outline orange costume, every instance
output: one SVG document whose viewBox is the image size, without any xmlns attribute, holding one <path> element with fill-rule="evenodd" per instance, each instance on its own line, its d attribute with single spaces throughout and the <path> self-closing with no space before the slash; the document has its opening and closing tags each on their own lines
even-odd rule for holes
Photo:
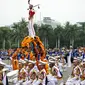
<svg viewBox="0 0 85 85">
<path fill-rule="evenodd" d="M 15 70 L 19 69 L 19 66 L 17 58 L 17 52 L 15 50 L 15 52 L 12 56 L 12 64 L 13 70 Z"/>
<path fill-rule="evenodd" d="M 46 56 L 46 52 L 43 44 L 38 36 L 35 36 L 35 41 L 39 47 L 38 49 L 39 53 L 41 56 L 40 58 L 41 60 L 45 59 Z"/>
<path fill-rule="evenodd" d="M 17 59 L 13 59 L 12 62 L 13 70 L 18 70 L 19 68 L 19 64 Z"/>
<path fill-rule="evenodd" d="M 20 52 L 20 48 L 17 48 L 17 49 L 12 56 L 12 64 L 13 70 L 18 70 L 19 69 L 19 65 L 17 57 L 18 56 L 18 52 Z"/>
<path fill-rule="evenodd" d="M 49 74 L 50 73 L 49 68 L 48 61 L 45 59 L 42 60 L 45 62 L 46 62 L 45 67 L 46 73 Z"/>
<path fill-rule="evenodd" d="M 28 49 L 30 45 L 29 45 L 33 40 L 33 38 L 28 36 L 26 37 L 25 37 L 21 43 L 21 46 L 24 47 L 28 47 Z"/>
</svg>

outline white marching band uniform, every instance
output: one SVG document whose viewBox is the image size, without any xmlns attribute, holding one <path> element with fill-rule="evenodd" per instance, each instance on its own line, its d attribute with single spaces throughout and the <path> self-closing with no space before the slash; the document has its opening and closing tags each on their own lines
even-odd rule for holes
<svg viewBox="0 0 85 85">
<path fill-rule="evenodd" d="M 69 67 L 71 67 L 71 59 L 72 55 L 70 54 L 72 54 L 72 50 L 70 50 L 69 55 L 67 58 L 68 66 Z"/>
<path fill-rule="evenodd" d="M 34 67 L 31 69 L 30 70 L 28 74 L 27 69 L 28 68 L 22 68 L 20 71 L 20 72 L 24 71 L 25 72 L 27 76 L 26 75 L 25 81 L 21 80 L 18 80 L 18 75 L 17 75 L 19 71 L 19 70 L 15 70 L 8 73 L 7 76 L 7 77 L 12 79 L 13 81 L 12 80 L 13 84 L 14 85 L 21 85 L 19 84 L 23 85 L 58 85 L 58 81 L 57 77 L 62 77 L 59 67 L 56 65 L 55 64 L 52 68 L 52 72 L 54 72 L 55 70 L 56 74 L 57 75 L 50 74 L 52 73 L 46 74 L 46 72 L 44 68 L 43 70 L 39 71 L 37 65 L 36 67 L 36 62 L 34 61 L 29 60 L 29 64 L 30 63 L 34 64 Z M 69 77 L 66 83 L 66 85 L 85 85 L 85 79 L 81 81 L 80 75 L 81 76 L 82 75 L 82 71 L 79 65 L 78 65 L 74 67 L 73 72 L 74 76 L 73 77 Z M 33 71 L 34 72 L 35 70 L 36 74 L 38 76 L 37 74 L 42 73 L 40 72 L 43 71 L 45 74 L 44 79 L 42 80 L 37 77 L 34 79 L 33 81 L 30 76 L 30 75 Z M 79 75 L 76 75 L 77 71 L 78 68 L 80 73 Z M 50 61 L 54 62 L 56 62 L 51 59 L 49 59 Z M 49 83 L 46 84 L 46 78 L 48 81 L 47 82 Z M 84 69 L 84 73 L 85 75 L 85 71 Z"/>
<path fill-rule="evenodd" d="M 81 68 L 78 66 L 76 66 L 73 70 L 74 77 L 72 77 L 70 76 L 67 81 L 66 84 L 67 85 L 80 85 L 81 80 L 80 77 L 82 74 Z M 79 75 L 76 75 L 78 69 L 80 73 Z"/>
</svg>

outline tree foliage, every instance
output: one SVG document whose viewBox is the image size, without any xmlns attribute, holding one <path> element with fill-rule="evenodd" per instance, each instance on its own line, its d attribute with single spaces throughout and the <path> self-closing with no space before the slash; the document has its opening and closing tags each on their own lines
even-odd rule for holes
<svg viewBox="0 0 85 85">
<path fill-rule="evenodd" d="M 59 48 L 64 46 L 69 47 L 71 45 L 73 45 L 73 47 L 84 46 L 85 46 L 85 22 L 81 22 L 74 24 L 69 23 L 71 22 L 66 22 L 64 26 L 63 27 L 60 23 L 60 25 L 56 25 L 56 28 L 52 28 L 52 26 L 47 24 L 41 24 L 41 26 L 39 26 L 36 24 L 34 24 L 34 28 L 36 32 L 36 35 L 38 35 L 42 41 L 46 48 L 55 48 L 57 46 Z M 28 22 L 25 21 L 25 19 L 20 19 L 22 20 L 16 23 L 12 23 L 14 24 L 10 27 L 5 27 L 7 26 L 1 27 L 0 28 L 0 49 L 5 49 L 3 48 L 7 49 L 11 48 L 18 47 L 20 46 L 21 42 L 22 41 L 24 37 L 29 35 L 27 25 L 28 27 Z"/>
</svg>

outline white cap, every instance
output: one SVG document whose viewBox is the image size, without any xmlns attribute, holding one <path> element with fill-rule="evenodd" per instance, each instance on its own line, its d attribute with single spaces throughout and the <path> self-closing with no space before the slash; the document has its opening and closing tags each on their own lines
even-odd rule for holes
<svg viewBox="0 0 85 85">
<path fill-rule="evenodd" d="M 25 64 L 23 63 L 26 63 L 26 61 L 21 59 L 20 58 L 19 63 Z"/>
<path fill-rule="evenodd" d="M 3 68 L 2 70 L 3 72 L 8 71 L 10 70 L 7 68 Z"/>
<path fill-rule="evenodd" d="M 55 63 L 55 61 L 51 60 L 49 60 L 49 63 Z"/>
<path fill-rule="evenodd" d="M 73 60 L 78 60 L 78 58 L 74 57 Z"/>
<path fill-rule="evenodd" d="M 55 57 L 50 56 L 49 59 L 55 60 Z"/>
<path fill-rule="evenodd" d="M 83 62 L 85 62 L 85 58 L 84 57 Z"/>
<path fill-rule="evenodd" d="M 58 59 L 56 58 L 60 58 L 60 56 L 56 56 L 55 58 Z"/>
<path fill-rule="evenodd" d="M 73 46 L 70 46 L 70 48 L 73 48 Z"/>
<path fill-rule="evenodd" d="M 48 62 L 42 61 L 40 60 L 39 63 L 39 65 L 44 65 Z"/>
<path fill-rule="evenodd" d="M 0 61 L 0 66 L 5 66 L 6 64 L 4 62 Z"/>
<path fill-rule="evenodd" d="M 26 59 L 24 60 L 27 62 L 30 60 Z"/>
<path fill-rule="evenodd" d="M 65 49 L 65 47 L 61 48 L 64 49 Z"/>
<path fill-rule="evenodd" d="M 28 60 L 29 64 L 36 64 L 36 61 L 30 60 L 29 61 Z"/>
</svg>

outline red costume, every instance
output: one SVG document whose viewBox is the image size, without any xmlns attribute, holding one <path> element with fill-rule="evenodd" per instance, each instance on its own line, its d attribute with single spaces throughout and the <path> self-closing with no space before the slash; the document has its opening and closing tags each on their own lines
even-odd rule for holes
<svg viewBox="0 0 85 85">
<path fill-rule="evenodd" d="M 33 21 L 33 17 L 35 13 L 34 8 L 33 10 L 33 5 L 30 5 L 29 8 L 30 9 L 29 12 L 29 18 L 28 16 L 29 23 L 28 28 L 29 36 L 34 37 L 35 36 L 35 32 L 34 28 L 33 24 L 34 25 Z"/>
<path fill-rule="evenodd" d="M 29 20 L 31 17 L 32 19 L 35 13 L 34 10 L 30 9 L 29 12 Z"/>
<path fill-rule="evenodd" d="M 33 17 L 35 13 L 35 11 L 33 9 L 33 5 L 30 5 L 29 8 L 30 8 L 29 13 L 29 21 L 32 17 L 33 19 Z"/>
</svg>

